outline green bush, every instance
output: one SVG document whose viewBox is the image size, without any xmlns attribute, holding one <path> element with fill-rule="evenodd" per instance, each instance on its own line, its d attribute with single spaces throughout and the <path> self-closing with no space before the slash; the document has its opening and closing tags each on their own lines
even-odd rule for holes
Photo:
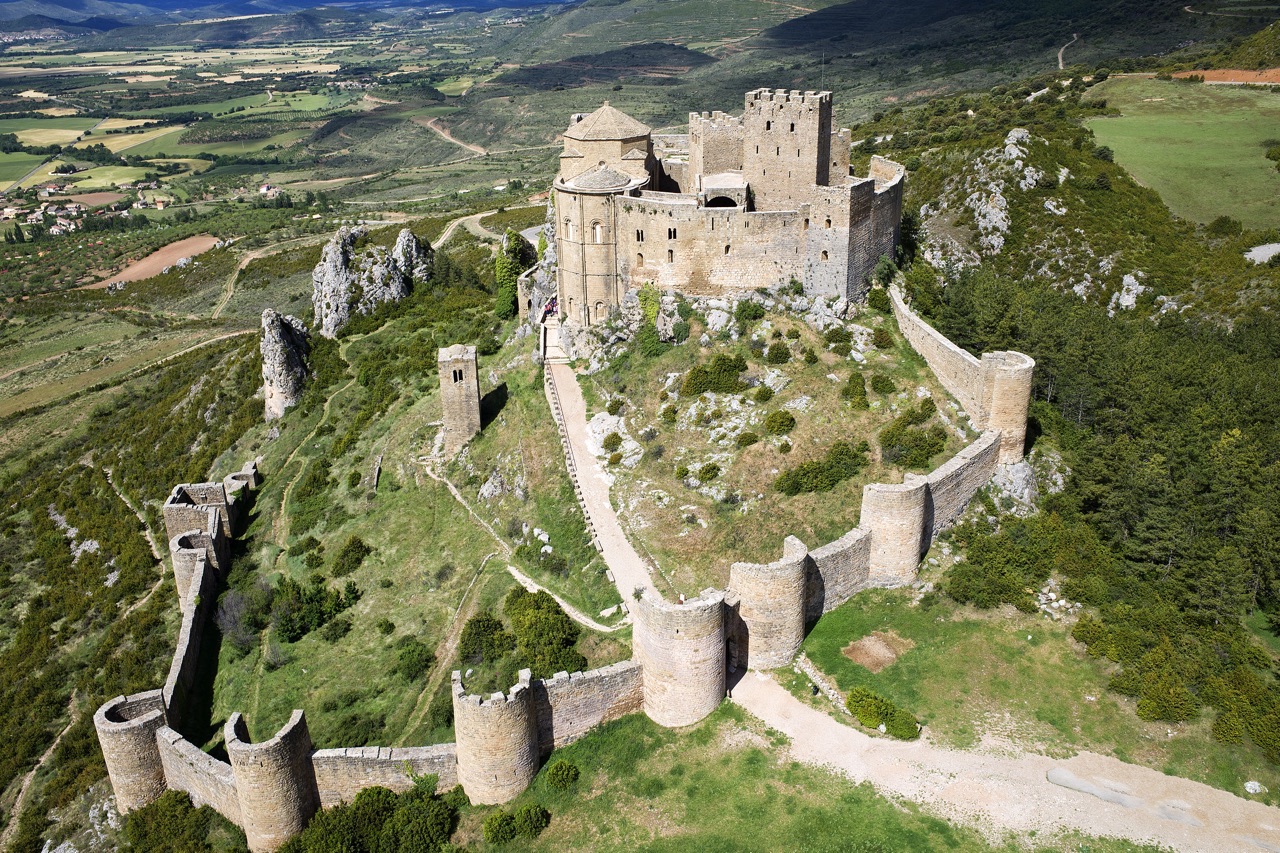
<svg viewBox="0 0 1280 853">
<path fill-rule="evenodd" d="M 876 328 L 873 333 L 872 342 L 877 349 L 886 350 L 892 348 L 894 344 L 894 340 L 892 334 L 882 326 Z"/>
<path fill-rule="evenodd" d="M 602 444 L 603 449 L 608 452 L 618 451 L 622 444 L 623 440 L 620 434 L 616 432 L 611 432 L 603 439 Z"/>
<path fill-rule="evenodd" d="M 866 446 L 864 442 L 856 448 L 844 441 L 834 443 L 823 458 L 802 464 L 779 475 L 774 484 L 778 490 L 789 496 L 805 493 L 829 491 L 839 483 L 854 476 L 861 471 L 866 464 Z"/>
<path fill-rule="evenodd" d="M 640 304 L 643 318 L 646 323 L 655 323 L 661 308 L 661 292 L 651 283 L 647 283 L 638 290 L 638 297 Z"/>
<path fill-rule="evenodd" d="M 852 339 L 851 334 L 848 330 L 840 326 L 833 326 L 826 330 L 823 336 L 824 340 L 827 344 L 850 343 Z"/>
<path fill-rule="evenodd" d="M 743 431 L 738 434 L 736 438 L 735 443 L 738 448 L 745 448 L 754 445 L 760 441 L 759 435 L 750 431 Z"/>
<path fill-rule="evenodd" d="M 1243 743 L 1245 734 L 1245 727 L 1240 715 L 1233 708 L 1219 712 L 1212 726 L 1212 737 L 1220 743 L 1237 745 Z"/>
<path fill-rule="evenodd" d="M 788 441 L 784 441 L 779 444 L 778 449 L 780 453 L 785 454 L 789 454 L 793 448 L 792 444 Z"/>
<path fill-rule="evenodd" d="M 342 639 L 352 629 L 352 624 L 351 620 L 345 617 L 339 617 L 332 620 L 321 629 L 320 636 L 324 641 L 333 644 Z"/>
<path fill-rule="evenodd" d="M 314 536 L 310 535 L 290 546 L 288 550 L 288 556 L 293 557 L 298 556 L 317 549 L 323 549 L 320 541 Z"/>
<path fill-rule="evenodd" d="M 352 535 L 344 544 L 335 556 L 331 573 L 334 578 L 339 578 L 351 574 L 359 568 L 367 556 L 373 553 L 373 549 L 366 544 L 359 536 Z"/>
<path fill-rule="evenodd" d="M 740 335 L 744 334 L 749 325 L 764 318 L 766 313 L 762 305 L 748 300 L 744 300 L 737 303 L 734 313 L 734 319 Z"/>
<path fill-rule="evenodd" d="M 167 790 L 153 803 L 124 815 L 122 822 L 122 834 L 126 849 L 149 853 L 199 853 L 214 850 L 207 840 L 211 829 L 226 821 L 209 807 L 194 808 L 187 793 L 175 790 Z"/>
<path fill-rule="evenodd" d="M 608 457 L 607 464 L 614 466 L 618 465 L 623 461 L 623 457 L 621 453 L 615 452 Z"/>
<path fill-rule="evenodd" d="M 672 331 L 673 335 L 673 339 L 676 344 L 681 344 L 688 340 L 691 332 L 691 326 L 687 321 L 683 320 L 673 323 Z"/>
<path fill-rule="evenodd" d="M 684 480 L 688 478 L 690 474 L 688 466 L 684 465 L 678 465 L 675 470 L 675 475 L 677 479 Z"/>
<path fill-rule="evenodd" d="M 765 361 L 770 364 L 777 365 L 785 364 L 791 360 L 791 352 L 789 347 L 785 343 L 779 342 L 769 346 L 765 355 Z"/>
<path fill-rule="evenodd" d="M 681 385 L 681 394 L 693 397 L 706 392 L 729 393 L 738 393 L 746 386 L 738 376 L 747 369 L 747 364 L 741 356 L 732 356 L 717 353 L 707 365 L 695 365 L 687 374 Z"/>
<path fill-rule="evenodd" d="M 644 323 L 638 330 L 635 337 L 636 350 L 646 358 L 654 358 L 660 356 L 669 349 L 670 345 L 662 341 L 653 323 Z"/>
<path fill-rule="evenodd" d="M 768 403 L 774 396 L 774 391 L 767 385 L 761 384 L 756 388 L 753 396 L 757 403 Z"/>
<path fill-rule="evenodd" d="M 872 391 L 878 394 L 884 395 L 896 393 L 898 389 L 896 385 L 891 378 L 884 374 L 876 373 L 871 376 L 869 385 Z"/>
<path fill-rule="evenodd" d="M 382 635 L 387 636 L 395 632 L 395 624 L 387 618 L 382 618 L 376 624 L 376 628 Z"/>
<path fill-rule="evenodd" d="M 869 409 L 865 380 L 860 372 L 853 372 L 849 377 L 845 384 L 841 389 L 841 397 L 849 402 L 854 409 Z"/>
<path fill-rule="evenodd" d="M 892 310 L 891 300 L 886 289 L 882 288 L 872 288 L 868 293 L 868 306 L 873 310 L 884 313 L 890 313 Z"/>
<path fill-rule="evenodd" d="M 464 626 L 459 642 L 458 653 L 461 660 L 473 663 L 488 661 L 494 661 L 515 647 L 515 638 L 505 630 L 502 622 L 488 610 L 481 612 L 470 618 Z"/>
<path fill-rule="evenodd" d="M 788 329 L 785 333 L 785 337 L 789 340 L 798 340 L 800 337 L 800 331 L 796 328 L 793 327 Z"/>
<path fill-rule="evenodd" d="M 434 655 L 430 648 L 419 640 L 412 637 L 406 637 L 401 643 L 394 671 L 402 675 L 410 681 L 417 681 L 427 674 L 434 665 L 435 661 Z"/>
<path fill-rule="evenodd" d="M 817 355 L 813 348 L 806 346 L 803 350 L 803 360 L 808 365 L 816 364 L 819 360 Z"/>
<path fill-rule="evenodd" d="M 661 417 L 662 421 L 667 424 L 675 424 L 677 419 L 678 409 L 673 405 L 668 405 L 661 410 Z"/>
<path fill-rule="evenodd" d="M 531 669 L 534 678 L 547 678 L 560 671 L 577 672 L 585 669 L 588 661 L 574 648 L 582 630 L 568 616 L 551 595 L 544 591 L 532 593 L 518 586 L 508 594 L 504 601 L 503 609 L 516 640 L 516 652 L 519 663 Z"/>
<path fill-rule="evenodd" d="M 698 480 L 704 483 L 708 482 L 716 478 L 720 475 L 721 471 L 720 467 L 715 463 L 706 463 L 699 468 L 696 475 Z"/>
<path fill-rule="evenodd" d="M 892 280 L 897 272 L 897 268 L 893 261 L 886 255 L 882 255 L 878 261 L 873 271 L 872 276 L 873 281 L 882 287 L 887 286 Z"/>
<path fill-rule="evenodd" d="M 576 765 L 561 759 L 551 764 L 547 771 L 547 782 L 554 790 L 565 791 L 572 787 L 578 780 L 581 771 Z"/>
<path fill-rule="evenodd" d="M 485 842 L 491 844 L 508 844 L 517 837 L 517 833 L 514 818 L 504 811 L 499 810 L 490 814 L 483 823 L 483 837 Z"/>
<path fill-rule="evenodd" d="M 782 435 L 790 432 L 796 425 L 796 419 L 790 412 L 784 409 L 780 409 L 772 412 L 766 416 L 764 423 L 764 427 L 767 433 L 771 435 Z"/>
<path fill-rule="evenodd" d="M 609 400 L 606 409 L 608 414 L 612 416 L 617 416 L 621 411 L 624 405 L 624 400 L 620 397 L 614 397 Z"/>
<path fill-rule="evenodd" d="M 908 408 L 880 433 L 879 438 L 882 450 L 882 457 L 885 461 L 911 468 L 927 467 L 931 458 L 945 448 L 947 435 L 945 429 L 939 425 L 924 429 L 919 426 L 929 420 L 937 410 L 933 398 L 925 398 L 915 407 Z"/>
<path fill-rule="evenodd" d="M 517 836 L 529 839 L 536 838 L 549 825 L 551 815 L 546 809 L 535 803 L 531 803 L 518 807 L 513 814 L 514 825 Z"/>
<path fill-rule="evenodd" d="M 913 715 L 898 707 L 888 700 L 864 688 L 855 687 L 850 692 L 846 700 L 846 707 L 859 721 L 865 727 L 876 728 L 884 724 L 887 734 L 899 739 L 912 740 L 919 738 L 919 726 Z"/>
<path fill-rule="evenodd" d="M 830 349 L 835 354 L 841 357 L 848 357 L 852 350 L 851 344 L 847 342 L 843 342 L 832 345 Z"/>
</svg>

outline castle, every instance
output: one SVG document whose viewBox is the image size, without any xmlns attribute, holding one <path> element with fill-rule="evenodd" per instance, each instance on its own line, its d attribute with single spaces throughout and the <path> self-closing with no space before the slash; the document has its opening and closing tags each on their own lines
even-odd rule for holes
<svg viewBox="0 0 1280 853">
<path fill-rule="evenodd" d="M 868 276 L 881 256 L 893 256 L 898 241 L 903 199 L 904 167 L 873 155 L 868 177 L 850 175 L 851 135 L 847 129 L 832 130 L 832 93 L 759 89 L 746 94 L 744 115 L 690 113 L 688 135 L 654 135 L 650 128 L 607 103 L 588 115 L 575 115 L 566 132 L 553 194 L 558 306 L 567 324 L 583 327 L 601 323 L 620 305 L 626 291 L 647 283 L 693 296 L 713 296 L 800 281 L 807 295 L 859 301 L 865 296 Z"/>
</svg>

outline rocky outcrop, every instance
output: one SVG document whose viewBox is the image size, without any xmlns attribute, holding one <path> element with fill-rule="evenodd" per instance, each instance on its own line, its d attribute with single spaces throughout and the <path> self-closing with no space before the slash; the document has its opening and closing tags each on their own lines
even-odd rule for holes
<svg viewBox="0 0 1280 853">
<path fill-rule="evenodd" d="M 265 420 L 270 421 L 282 417 L 286 410 L 297 404 L 303 390 L 308 373 L 306 359 L 309 352 L 309 337 L 305 324 L 294 317 L 280 314 L 269 307 L 262 313 L 262 335 L 260 343 L 265 404 Z"/>
<path fill-rule="evenodd" d="M 401 230 L 390 252 L 380 246 L 370 246 L 359 252 L 356 246 L 367 233 L 366 228 L 343 226 L 322 250 L 321 259 L 313 271 L 313 295 L 314 325 L 322 336 L 333 338 L 350 319 L 351 313 L 370 314 L 383 302 L 397 301 L 407 295 L 415 283 L 424 284 L 431 276 L 433 251 L 408 229 Z"/>
</svg>

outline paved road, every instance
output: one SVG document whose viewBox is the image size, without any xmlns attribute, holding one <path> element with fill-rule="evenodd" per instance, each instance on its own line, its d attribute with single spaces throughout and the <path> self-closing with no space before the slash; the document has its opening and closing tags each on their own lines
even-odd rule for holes
<svg viewBox="0 0 1280 853">
<path fill-rule="evenodd" d="M 619 523 L 609 495 L 611 480 L 595 457 L 587 450 L 586 439 L 587 434 L 586 405 L 573 370 L 568 364 L 552 364 L 547 367 L 559 393 L 566 428 L 586 510 L 595 528 L 604 558 L 623 601 L 630 602 L 637 587 L 656 588 L 652 581 L 649 567 L 628 540 Z"/>
<path fill-rule="evenodd" d="M 1046 832 L 1078 830 L 1095 836 L 1110 836 L 1163 845 L 1179 851 L 1280 851 L 1280 811 L 1202 784 L 1087 752 L 1062 760 L 1034 754 L 1000 754 L 942 749 L 923 740 L 907 742 L 871 737 L 798 700 L 766 674 L 749 672 L 732 689 L 732 700 L 790 739 L 792 756 L 803 763 L 829 768 L 858 782 L 869 781 L 882 793 L 921 803 L 951 819 L 973 824 L 985 831 Z"/>
</svg>

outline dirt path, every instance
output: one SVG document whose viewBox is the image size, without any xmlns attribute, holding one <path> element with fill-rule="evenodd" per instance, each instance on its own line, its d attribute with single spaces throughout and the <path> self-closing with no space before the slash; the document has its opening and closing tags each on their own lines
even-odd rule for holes
<svg viewBox="0 0 1280 853">
<path fill-rule="evenodd" d="M 157 250 L 144 258 L 129 265 L 122 271 L 93 284 L 80 286 L 77 290 L 105 289 L 109 284 L 142 280 L 162 273 L 165 268 L 171 266 L 180 259 L 194 257 L 214 247 L 219 240 L 214 236 L 205 234 L 191 237 L 171 243 Z"/>
<path fill-rule="evenodd" d="M 412 118 L 412 122 L 420 126 L 431 130 L 447 141 L 472 152 L 479 156 L 484 156 L 489 153 L 486 149 L 480 146 L 465 142 L 455 137 L 445 128 L 439 124 L 439 118 L 435 117 L 428 119 L 421 117 Z"/>
<path fill-rule="evenodd" d="M 144 515 L 129 499 L 122 491 L 114 481 L 112 469 L 103 468 L 104 476 L 121 501 L 130 509 L 142 524 L 144 533 L 156 562 L 163 563 L 163 554 Z"/>
<path fill-rule="evenodd" d="M 513 566 L 507 565 L 507 572 L 528 591 L 534 593 L 541 591 L 548 593 L 573 620 L 596 631 L 607 633 L 615 632 L 631 621 L 630 615 L 622 622 L 612 627 L 605 626 L 575 608 L 552 591 L 542 586 L 521 572 Z"/>
<path fill-rule="evenodd" d="M 0 834 L 0 850 L 8 850 L 18 826 L 20 817 L 26 806 L 26 800 L 35 775 L 38 771 L 49 759 L 76 720 L 75 715 L 75 704 L 76 696 L 74 691 L 68 703 L 69 721 L 41 756 L 34 767 L 24 776 L 12 809 L 9 822 Z"/>
<path fill-rule="evenodd" d="M 1206 16 L 1242 18 L 1246 18 L 1257 17 L 1251 15 L 1239 14 L 1216 12 L 1200 11 L 1193 9 L 1191 5 L 1183 6 L 1184 11 L 1188 13 Z"/>
<path fill-rule="evenodd" d="M 1064 55 L 1066 49 L 1079 40 L 1079 33 L 1073 33 L 1073 39 L 1060 48 L 1057 55 L 1058 65 L 1059 70 L 1065 70 Z"/>
<path fill-rule="evenodd" d="M 790 751 L 794 759 L 833 770 L 857 782 L 870 781 L 880 793 L 920 803 L 948 818 L 973 825 L 996 839 L 1009 832 L 1041 834 L 1077 830 L 1094 835 L 1162 845 L 1179 851 L 1280 850 L 1280 811 L 1207 786 L 1088 752 L 1063 760 L 1033 754 L 999 755 L 943 749 L 929 743 L 927 737 L 911 742 L 871 737 L 798 700 L 767 675 L 749 671 L 732 690 L 732 700 L 791 739 Z"/>
<path fill-rule="evenodd" d="M 287 484 L 283 490 L 278 513 L 272 524 L 271 539 L 282 548 L 280 556 L 283 558 L 289 533 L 286 510 L 288 498 L 292 489 L 301 476 L 305 466 Z M 301 449 L 309 443 L 319 428 L 326 421 L 331 402 L 340 394 L 346 391 L 357 381 L 353 376 L 345 385 L 326 399 L 322 409 L 322 415 L 316 426 L 292 451 L 279 469 L 283 473 L 293 461 Z M 344 350 L 340 349 L 340 357 Z"/>
<path fill-rule="evenodd" d="M 471 233 L 482 238 L 501 239 L 501 237 L 480 224 L 480 220 L 485 217 L 498 212 L 494 209 L 457 218 L 450 222 L 434 245 L 435 249 L 445 244 L 453 235 L 460 226 Z"/>
<path fill-rule="evenodd" d="M 567 364 L 551 364 L 547 366 L 548 384 L 553 384 L 558 395 L 566 433 L 569 442 L 570 470 L 576 469 L 585 511 L 595 529 L 602 553 L 622 600 L 628 601 L 636 588 L 656 588 L 651 577 L 650 568 L 625 536 L 610 500 L 611 480 L 598 461 L 587 449 L 586 405 L 573 369 Z"/>
<path fill-rule="evenodd" d="M 260 258 L 281 253 L 288 247 L 323 242 L 330 238 L 325 235 L 310 235 L 303 237 L 295 238 L 265 247 L 247 252 L 241 259 L 225 283 L 223 293 L 212 314 L 212 319 L 218 319 L 235 293 L 235 284 L 240 274 L 251 262 Z"/>
</svg>

